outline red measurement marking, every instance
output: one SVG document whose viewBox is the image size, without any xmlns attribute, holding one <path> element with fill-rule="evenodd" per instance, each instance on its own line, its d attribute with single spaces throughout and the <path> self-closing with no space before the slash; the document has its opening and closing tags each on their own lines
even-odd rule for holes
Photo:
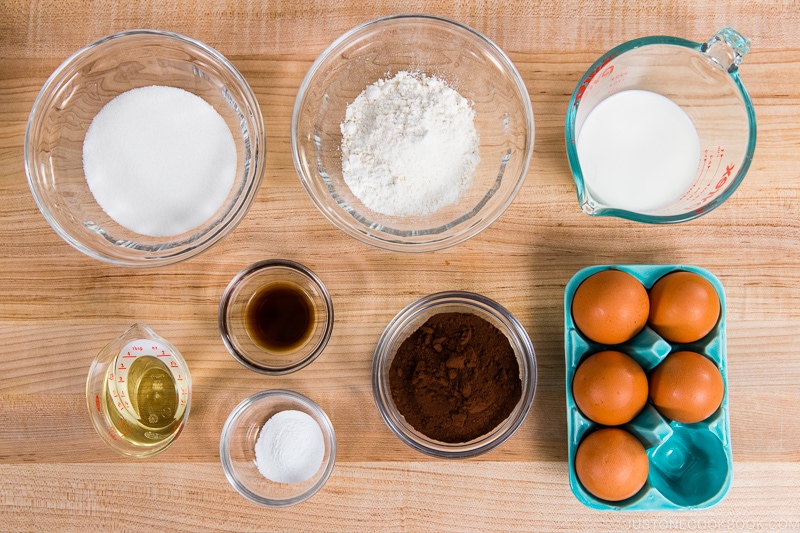
<svg viewBox="0 0 800 533">
<path fill-rule="evenodd" d="M 124 437 L 129 434 L 133 431 L 133 429 L 129 423 L 125 420 L 122 420 L 120 426 L 121 424 L 121 428 L 125 431 L 121 432 L 121 433 L 120 437 Z"/>
<path fill-rule="evenodd" d="M 715 187 L 717 190 L 720 189 L 731 175 L 735 165 L 727 165 L 726 170 L 722 176 L 722 177 Z"/>
<path fill-rule="evenodd" d="M 95 404 L 98 411 L 102 410 L 101 409 L 101 405 L 99 395 L 96 395 L 95 400 Z"/>
<path fill-rule="evenodd" d="M 173 355 L 171 354 L 167 354 L 162 352 L 162 354 L 158 354 L 157 357 L 170 357 Z"/>
<path fill-rule="evenodd" d="M 177 380 L 182 381 L 183 379 L 180 374 L 179 374 L 177 378 Z"/>
<path fill-rule="evenodd" d="M 178 366 L 176 362 L 175 361 L 171 361 L 170 363 L 170 367 L 173 368 L 178 368 Z"/>
<path fill-rule="evenodd" d="M 136 358 L 139 356 L 135 355 L 131 355 L 130 354 L 122 356 L 122 358 Z"/>
<path fill-rule="evenodd" d="M 595 70 L 586 77 L 582 82 L 576 93 L 574 106 L 577 106 L 580 102 L 585 92 L 592 84 L 593 80 L 597 75 L 603 69 L 612 61 L 613 57 L 608 57 L 602 64 L 595 68 Z M 609 74 L 613 72 L 613 65 L 612 68 L 603 75 Z"/>
<path fill-rule="evenodd" d="M 125 363 L 121 363 L 119 367 L 117 368 L 120 370 L 125 370 L 126 368 L 124 364 Z"/>
<path fill-rule="evenodd" d="M 125 382 L 122 376 L 119 376 L 119 380 L 118 381 L 119 383 L 123 383 Z"/>
</svg>

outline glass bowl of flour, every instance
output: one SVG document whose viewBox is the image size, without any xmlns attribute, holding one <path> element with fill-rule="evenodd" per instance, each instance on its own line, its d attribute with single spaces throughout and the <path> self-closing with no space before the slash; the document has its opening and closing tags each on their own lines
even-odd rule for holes
<svg viewBox="0 0 800 533">
<path fill-rule="evenodd" d="M 388 250 L 411 252 L 434 251 L 463 242 L 486 228 L 504 212 L 524 182 L 533 150 L 534 124 L 531 102 L 521 76 L 503 51 L 483 35 L 455 21 L 428 15 L 396 15 L 368 22 L 341 36 L 320 55 L 305 77 L 296 100 L 292 122 L 292 150 L 295 167 L 310 198 L 326 218 L 345 233 L 365 243 Z"/>
<path fill-rule="evenodd" d="M 266 149 L 263 120 L 256 98 L 245 79 L 225 57 L 205 44 L 181 35 L 153 30 L 136 30 L 110 35 L 76 52 L 57 68 L 43 86 L 30 113 L 25 141 L 25 167 L 33 197 L 44 217 L 64 240 L 90 257 L 118 265 L 136 267 L 159 266 L 181 261 L 208 249 L 231 231 L 246 214 L 260 185 Z"/>
</svg>

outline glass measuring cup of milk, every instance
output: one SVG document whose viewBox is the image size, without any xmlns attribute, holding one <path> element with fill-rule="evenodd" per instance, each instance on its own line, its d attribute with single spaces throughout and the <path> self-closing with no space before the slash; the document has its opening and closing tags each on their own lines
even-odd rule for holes
<svg viewBox="0 0 800 533">
<path fill-rule="evenodd" d="M 186 362 L 175 347 L 144 324 L 136 323 L 102 349 L 91 365 L 86 384 L 87 405 L 92 422 L 99 436 L 112 448 L 125 455 L 142 458 L 152 456 L 166 449 L 182 431 L 189 413 L 191 394 L 191 380 Z"/>
<path fill-rule="evenodd" d="M 619 45 L 602 56 L 588 69 L 573 93 L 566 116 L 566 148 L 582 211 L 595 216 L 614 216 L 647 223 L 675 223 L 694 219 L 716 208 L 734 192 L 744 178 L 753 156 L 756 140 L 756 120 L 751 100 L 739 77 L 738 66 L 750 48 L 750 41 L 730 27 L 725 27 L 704 44 L 675 37 L 657 36 L 641 38 Z"/>
</svg>

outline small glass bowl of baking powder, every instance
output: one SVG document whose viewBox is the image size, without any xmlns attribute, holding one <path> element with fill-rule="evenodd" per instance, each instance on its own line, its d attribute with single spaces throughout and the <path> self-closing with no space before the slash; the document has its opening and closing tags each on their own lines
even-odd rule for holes
<svg viewBox="0 0 800 533">
<path fill-rule="evenodd" d="M 372 367 L 372 384 L 374 400 L 384 421 L 392 432 L 413 449 L 435 457 L 450 459 L 462 459 L 476 456 L 497 448 L 515 433 L 523 423 L 533 404 L 537 380 L 537 367 L 534 347 L 525 329 L 509 311 L 493 300 L 481 295 L 464 291 L 445 291 L 426 296 L 410 304 L 396 315 L 387 326 L 380 338 L 374 352 Z M 462 313 L 475 315 L 492 325 L 507 338 L 517 360 L 521 385 L 520 398 L 509 415 L 495 427 L 483 435 L 464 442 L 444 442 L 431 438 L 414 428 L 399 411 L 394 401 L 390 384 L 392 364 L 402 344 L 417 331 L 423 328 L 430 318 L 440 313 Z M 442 411 L 435 409 L 425 416 Z"/>
<path fill-rule="evenodd" d="M 182 35 L 156 30 L 134 30 L 110 35 L 75 52 L 56 69 L 43 86 L 30 112 L 24 146 L 26 171 L 31 192 L 45 219 L 66 242 L 90 257 L 117 265 L 133 267 L 161 266 L 184 260 L 208 249 L 235 228 L 247 212 L 260 186 L 266 153 L 263 119 L 258 102 L 246 80 L 225 57 L 205 44 Z M 87 132 L 99 121 L 123 135 L 94 135 L 101 148 L 93 152 L 100 168 L 97 174 L 109 197 L 103 205 L 87 178 Z M 157 111 L 168 93 L 183 105 L 168 108 L 182 120 L 174 121 Z M 217 170 L 214 148 L 221 134 L 226 144 L 224 172 Z M 110 104 L 136 92 L 137 96 L 112 112 Z M 182 133 L 169 135 L 162 126 L 165 120 Z M 154 217 L 165 224 L 142 231 L 141 224 L 151 224 Z M 192 124 L 211 122 L 217 127 L 191 128 Z M 109 144 L 129 158 L 124 165 Z M 133 102 L 151 113 L 131 112 Z M 110 213 L 109 206 L 125 212 L 124 218 Z M 191 186 L 200 173 L 203 187 Z M 156 140 L 159 134 L 167 137 L 165 143 Z M 213 189 L 212 203 L 205 200 Z M 202 164 L 209 157 L 213 165 Z M 129 169 L 143 165 L 136 173 Z M 199 117 L 214 117 L 200 122 Z M 201 173 L 192 170 L 199 164 Z"/>
<path fill-rule="evenodd" d="M 407 252 L 426 252 L 449 247 L 469 239 L 492 224 L 510 204 L 525 180 L 533 150 L 534 122 L 530 98 L 520 74 L 505 53 L 487 37 L 457 22 L 432 15 L 395 15 L 365 23 L 342 35 L 318 57 L 303 81 L 296 100 L 292 120 L 292 156 L 301 181 L 313 202 L 327 219 L 349 236 L 379 248 Z M 348 156 L 345 142 L 350 138 L 348 111 L 362 92 L 371 98 L 377 84 L 391 85 L 406 73 L 430 86 L 432 79 L 459 93 L 474 112 L 474 129 L 479 137 L 478 152 L 463 152 L 473 171 L 470 185 L 464 190 L 459 182 L 456 193 L 457 201 L 431 202 L 454 195 L 450 180 L 439 190 L 427 182 L 445 182 L 440 162 L 452 159 L 453 144 L 446 132 L 425 129 L 415 117 L 390 112 L 385 115 L 410 126 L 386 131 L 400 131 L 399 138 L 387 139 L 382 130 L 359 136 L 388 140 L 365 148 L 366 158 Z M 425 157 L 408 157 L 406 132 L 413 128 Z M 417 213 L 411 195 L 422 187 L 431 192 L 415 204 L 437 204 L 436 210 Z M 351 162 L 369 166 L 354 191 L 348 183 L 353 183 Z M 392 194 L 396 183 L 410 183 L 402 186 L 403 195 Z M 461 136 L 463 121 L 452 121 Z M 396 163 L 405 169 L 395 178 Z M 382 153 L 377 162 L 371 156 Z M 396 210 L 397 203 L 408 207 Z"/>
<path fill-rule="evenodd" d="M 243 496 L 254 503 L 268 507 L 286 507 L 303 502 L 319 491 L 330 477 L 336 458 L 336 438 L 332 423 L 322 408 L 304 395 L 288 390 L 275 389 L 258 392 L 244 400 L 233 410 L 224 424 L 220 440 L 220 457 L 223 469 L 230 484 Z M 264 426 L 272 417 L 282 412 L 303 413 L 311 417 L 321 431 L 324 448 L 320 465 L 310 477 L 300 482 L 274 482 L 263 475 L 257 462 L 256 449 Z"/>
</svg>

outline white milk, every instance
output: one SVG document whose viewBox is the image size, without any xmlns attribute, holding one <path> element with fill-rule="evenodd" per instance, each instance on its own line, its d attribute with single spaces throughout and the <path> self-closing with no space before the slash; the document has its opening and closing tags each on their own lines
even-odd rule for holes
<svg viewBox="0 0 800 533">
<path fill-rule="evenodd" d="M 589 113 L 577 137 L 577 151 L 584 179 L 592 197 L 600 203 L 610 207 L 645 213 L 667 206 L 688 190 L 693 183 L 700 161 L 700 140 L 691 120 L 678 105 L 662 95 L 642 90 L 629 90 L 612 95 L 600 103 Z"/>
</svg>

